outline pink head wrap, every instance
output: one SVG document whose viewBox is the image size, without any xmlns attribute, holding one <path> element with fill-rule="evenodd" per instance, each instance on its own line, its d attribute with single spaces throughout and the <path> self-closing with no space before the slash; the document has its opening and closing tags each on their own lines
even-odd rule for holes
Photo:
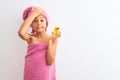
<svg viewBox="0 0 120 80">
<path fill-rule="evenodd" d="M 33 7 L 29 7 L 25 9 L 23 13 L 23 20 L 25 20 L 28 16 L 32 8 Z M 42 15 L 46 18 L 46 22 L 47 22 L 46 24 L 48 28 L 48 17 L 48 16 L 46 12 L 45 11 L 44 9 L 44 13 L 39 14 Z M 34 33 L 35 32 L 32 28 L 32 33 Z M 41 8 L 40 7 L 40 9 L 41 9 Z M 42 10 L 43 10 L 43 9 L 42 8 Z"/>
</svg>

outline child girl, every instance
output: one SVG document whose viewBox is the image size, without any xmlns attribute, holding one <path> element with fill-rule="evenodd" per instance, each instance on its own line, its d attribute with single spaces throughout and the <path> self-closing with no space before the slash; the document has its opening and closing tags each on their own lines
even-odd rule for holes
<svg viewBox="0 0 120 80">
<path fill-rule="evenodd" d="M 25 57 L 25 61 L 24 74 L 24 80 L 56 80 L 55 65 L 55 61 L 56 51 L 58 39 L 60 36 L 60 34 L 54 35 L 52 33 L 52 36 L 48 35 L 46 32 L 48 25 L 48 17 L 46 11 L 38 7 L 28 7 L 23 13 L 23 17 L 24 21 L 19 30 L 18 33 L 21 38 L 26 41 L 28 45 L 27 48 L 27 53 Z M 29 26 L 30 28 L 31 26 L 32 30 L 31 34 L 28 33 Z"/>
</svg>

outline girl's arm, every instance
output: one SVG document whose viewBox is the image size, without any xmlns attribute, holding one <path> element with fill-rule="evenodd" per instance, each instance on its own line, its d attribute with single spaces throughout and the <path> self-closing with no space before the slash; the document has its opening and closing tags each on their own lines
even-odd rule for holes
<svg viewBox="0 0 120 80">
<path fill-rule="evenodd" d="M 56 53 L 57 43 L 58 42 L 57 38 L 53 39 L 50 39 L 48 43 L 47 56 L 47 63 L 48 65 L 52 65 L 52 64 L 55 60 Z"/>
<path fill-rule="evenodd" d="M 52 31 L 52 37 L 49 39 L 47 53 L 47 57 L 46 60 L 47 58 L 47 63 L 48 65 L 52 65 L 55 60 L 56 54 L 57 45 L 58 41 L 58 38 L 61 37 L 61 32 L 59 30 L 59 34 L 54 35 Z"/>
<path fill-rule="evenodd" d="M 33 7 L 28 16 L 23 23 L 20 28 L 18 32 L 19 35 L 22 39 L 27 41 L 30 40 L 30 36 L 27 31 L 28 31 L 29 27 L 32 23 L 33 19 L 41 13 L 42 13 L 42 10 L 38 8 L 35 8 Z"/>
<path fill-rule="evenodd" d="M 32 22 L 35 17 L 33 14 L 30 14 L 25 20 L 21 26 L 18 32 L 19 35 L 22 39 L 27 41 L 30 40 L 30 36 L 27 32 L 29 28 L 29 26 L 30 26 Z"/>
</svg>

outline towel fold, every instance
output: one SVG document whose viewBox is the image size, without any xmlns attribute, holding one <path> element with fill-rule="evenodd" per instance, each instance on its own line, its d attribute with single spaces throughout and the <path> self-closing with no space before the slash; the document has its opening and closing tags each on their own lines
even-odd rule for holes
<svg viewBox="0 0 120 80">
<path fill-rule="evenodd" d="M 56 80 L 56 76 L 55 73 L 56 75 L 55 70 L 55 63 L 54 63 L 51 65 L 47 65 L 46 60 L 47 45 L 42 43 L 43 44 L 39 43 L 33 43 L 29 45 L 28 44 L 28 48 L 27 53 L 25 57 L 25 61 L 24 74 L 24 80 Z"/>
</svg>

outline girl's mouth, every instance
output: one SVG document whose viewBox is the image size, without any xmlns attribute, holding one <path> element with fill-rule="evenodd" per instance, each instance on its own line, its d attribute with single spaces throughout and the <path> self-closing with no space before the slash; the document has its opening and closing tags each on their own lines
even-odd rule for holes
<svg viewBox="0 0 120 80">
<path fill-rule="evenodd" d="M 36 29 L 42 29 L 44 27 L 36 27 Z"/>
</svg>

